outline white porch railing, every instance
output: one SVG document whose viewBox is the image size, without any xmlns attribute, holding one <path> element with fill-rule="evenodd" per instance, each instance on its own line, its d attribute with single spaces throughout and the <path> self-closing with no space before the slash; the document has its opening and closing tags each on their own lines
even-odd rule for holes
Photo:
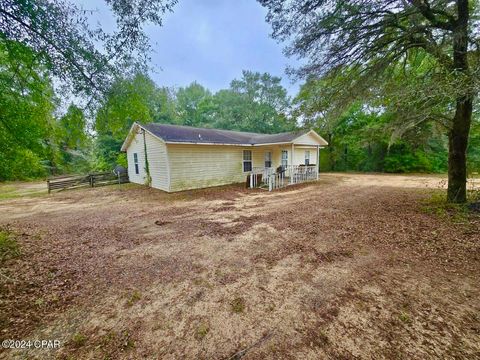
<svg viewBox="0 0 480 360">
<path fill-rule="evenodd" d="M 268 177 L 275 173 L 275 169 L 271 167 L 253 167 L 253 168 L 250 174 L 250 187 L 253 188 L 261 186 L 263 184 L 265 184 Z"/>
<path fill-rule="evenodd" d="M 295 184 L 304 182 L 308 181 L 317 180 L 317 169 L 316 165 L 307 166 L 297 165 L 292 165 L 294 166 L 290 166 L 290 182 L 291 184 Z"/>
<path fill-rule="evenodd" d="M 316 165 L 290 165 L 283 169 L 278 171 L 273 167 L 268 168 L 260 167 L 253 168 L 250 174 L 250 187 L 252 188 L 264 186 L 270 191 L 282 188 L 288 185 L 301 183 L 318 179 L 317 169 Z"/>
</svg>

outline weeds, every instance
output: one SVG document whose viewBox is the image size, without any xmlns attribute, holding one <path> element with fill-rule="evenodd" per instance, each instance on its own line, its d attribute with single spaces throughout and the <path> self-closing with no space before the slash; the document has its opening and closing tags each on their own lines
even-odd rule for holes
<svg viewBox="0 0 480 360">
<path fill-rule="evenodd" d="M 245 308 L 245 302 L 243 298 L 239 297 L 237 297 L 230 303 L 232 312 L 236 313 L 240 313 L 244 312 Z"/>
<path fill-rule="evenodd" d="M 142 298 L 141 293 L 137 290 L 135 290 L 128 298 L 127 302 L 127 306 L 131 307 L 132 306 Z"/>
<path fill-rule="evenodd" d="M 402 311 L 399 315 L 399 319 L 404 323 L 408 324 L 411 323 L 411 319 L 407 312 Z"/>
<path fill-rule="evenodd" d="M 198 327 L 196 331 L 196 338 L 199 340 L 201 340 L 208 334 L 209 330 L 210 330 L 208 325 L 204 323 L 201 323 Z"/>
<path fill-rule="evenodd" d="M 456 223 L 468 223 L 468 219 L 469 211 L 468 204 L 447 203 L 445 193 L 442 191 L 436 191 L 423 203 L 422 210 L 426 213 L 435 215 L 444 219 L 449 219 Z"/>
<path fill-rule="evenodd" d="M 74 334 L 71 340 L 72 345 L 77 348 L 82 347 L 87 341 L 87 337 L 84 335 L 80 333 L 75 333 L 77 334 Z"/>
<path fill-rule="evenodd" d="M 6 261 L 13 258 L 20 256 L 20 249 L 18 244 L 13 235 L 9 232 L 4 230 L 0 230 L 0 265 Z"/>
<path fill-rule="evenodd" d="M 127 351 L 127 350 L 135 348 L 135 343 L 131 335 L 127 330 L 124 330 L 119 332 L 111 331 L 109 332 L 101 338 L 101 345 L 105 353 L 110 357 L 110 354 L 114 358 L 113 356 L 119 352 Z"/>
</svg>

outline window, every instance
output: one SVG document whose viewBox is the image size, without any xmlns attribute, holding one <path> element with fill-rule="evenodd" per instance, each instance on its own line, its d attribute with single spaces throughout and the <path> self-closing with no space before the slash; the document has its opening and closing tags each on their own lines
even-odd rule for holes
<svg viewBox="0 0 480 360">
<path fill-rule="evenodd" d="M 265 153 L 265 168 L 269 168 L 272 167 L 272 152 L 268 151 L 266 152 Z"/>
<path fill-rule="evenodd" d="M 138 158 L 138 154 L 136 153 L 133 154 L 134 159 L 135 173 L 135 174 L 139 174 L 139 169 Z"/>
<path fill-rule="evenodd" d="M 243 150 L 243 172 L 248 172 L 252 171 L 252 154 L 251 150 Z"/>
<path fill-rule="evenodd" d="M 310 165 L 310 151 L 306 150 L 308 151 L 305 151 L 305 165 L 308 165 L 306 166 Z"/>
<path fill-rule="evenodd" d="M 281 157 L 281 164 L 284 169 L 288 166 L 288 151 L 286 150 L 282 150 Z"/>
</svg>

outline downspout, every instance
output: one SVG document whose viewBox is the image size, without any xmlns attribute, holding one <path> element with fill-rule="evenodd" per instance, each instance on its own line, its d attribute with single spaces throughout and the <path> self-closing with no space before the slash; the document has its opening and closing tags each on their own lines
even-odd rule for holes
<svg viewBox="0 0 480 360">
<path fill-rule="evenodd" d="M 151 186 L 152 179 L 150 175 L 149 165 L 147 152 L 146 137 L 145 133 L 145 129 L 142 128 L 143 137 L 144 143 L 144 154 L 145 164 L 146 180 L 145 184 L 149 186 Z"/>
</svg>

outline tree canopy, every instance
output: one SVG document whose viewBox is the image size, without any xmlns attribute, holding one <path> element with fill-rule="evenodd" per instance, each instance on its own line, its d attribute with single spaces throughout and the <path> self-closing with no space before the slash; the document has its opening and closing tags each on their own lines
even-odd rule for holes
<svg viewBox="0 0 480 360">
<path fill-rule="evenodd" d="M 115 75 L 124 74 L 126 63 L 145 69 L 150 49 L 150 42 L 142 27 L 146 23 L 161 25 L 163 13 L 172 10 L 178 0 L 139 0 L 135 1 L 105 0 L 111 11 L 116 22 L 116 30 L 110 33 L 99 26 L 92 26 L 88 18 L 94 11 L 60 0 L 0 0 L 0 40 L 18 41 L 32 50 L 38 62 L 44 64 L 51 74 L 66 84 L 71 84 L 75 93 L 88 94 L 106 89 Z M 15 62 L 15 56 L 10 56 L 10 61 Z"/>
<path fill-rule="evenodd" d="M 425 120 L 439 120 L 445 125 L 449 141 L 449 177 L 448 200 L 463 203 L 466 199 L 466 155 L 474 102 L 479 89 L 480 58 L 479 7 L 478 1 L 454 0 L 387 0 L 381 1 L 353 0 L 344 1 L 322 0 L 313 2 L 308 0 L 259 0 L 268 10 L 267 20 L 272 24 L 273 37 L 288 43 L 286 53 L 307 59 L 307 65 L 290 71 L 300 77 L 312 76 L 329 81 L 331 99 L 334 103 L 333 110 L 346 109 L 351 103 L 364 99 L 388 96 L 383 103 L 399 110 L 408 109 L 409 117 L 416 119 L 415 125 Z"/>
</svg>

